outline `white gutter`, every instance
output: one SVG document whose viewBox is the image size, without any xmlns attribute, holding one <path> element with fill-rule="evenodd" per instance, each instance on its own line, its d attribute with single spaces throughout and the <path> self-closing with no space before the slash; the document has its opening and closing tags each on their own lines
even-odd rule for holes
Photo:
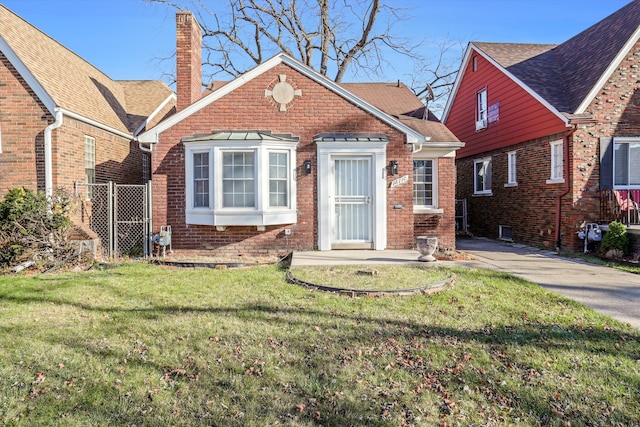
<svg viewBox="0 0 640 427">
<path fill-rule="evenodd" d="M 52 131 L 60 127 L 63 122 L 63 114 L 60 108 L 55 108 L 55 122 L 45 128 L 44 133 L 44 146 L 45 180 L 45 194 L 48 199 L 50 199 L 53 193 L 52 155 Z"/>
<path fill-rule="evenodd" d="M 83 122 L 99 129 L 101 129 L 129 140 L 133 140 L 133 135 L 116 129 L 105 125 L 94 120 L 90 119 L 86 117 L 61 108 L 56 108 L 59 110 L 66 116 Z"/>
</svg>

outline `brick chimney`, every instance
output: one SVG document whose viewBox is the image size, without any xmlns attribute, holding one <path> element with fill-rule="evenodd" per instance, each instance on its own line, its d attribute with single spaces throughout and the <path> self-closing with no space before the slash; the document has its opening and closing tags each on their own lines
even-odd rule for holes
<svg viewBox="0 0 640 427">
<path fill-rule="evenodd" d="M 176 81 L 177 111 L 180 111 L 202 97 L 202 32 L 199 24 L 191 12 L 187 11 L 180 11 L 176 13 Z"/>
</svg>

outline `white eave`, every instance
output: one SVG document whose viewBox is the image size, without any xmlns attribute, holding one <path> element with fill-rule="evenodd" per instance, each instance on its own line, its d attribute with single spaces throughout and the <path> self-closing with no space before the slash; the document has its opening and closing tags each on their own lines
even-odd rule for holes
<svg viewBox="0 0 640 427">
<path fill-rule="evenodd" d="M 552 105 L 534 91 L 527 85 L 485 53 L 471 42 L 470 42 L 465 53 L 460 69 L 461 70 L 466 70 L 467 66 L 474 51 L 483 57 L 518 85 L 530 95 L 544 106 L 551 112 L 564 122 L 567 127 L 571 126 L 566 116 L 559 111 Z M 462 80 L 464 73 L 459 72 L 457 76 L 452 90 L 445 106 L 442 119 L 442 123 L 446 124 L 450 110 Z"/>
<path fill-rule="evenodd" d="M 162 122 L 153 128 L 139 135 L 138 141 L 142 143 L 157 143 L 159 134 L 212 103 L 272 68 L 283 63 L 356 105 L 406 135 L 408 144 L 412 144 L 428 142 L 430 138 L 423 135 L 346 90 L 338 84 L 298 61 L 284 54 L 280 53 L 249 71 L 226 84 L 219 89 L 195 102 Z"/>
</svg>

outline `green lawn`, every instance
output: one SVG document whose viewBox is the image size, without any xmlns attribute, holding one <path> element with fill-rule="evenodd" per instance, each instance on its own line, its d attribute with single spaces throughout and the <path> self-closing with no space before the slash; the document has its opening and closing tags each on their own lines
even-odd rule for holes
<svg viewBox="0 0 640 427">
<path fill-rule="evenodd" d="M 632 426 L 640 424 L 640 332 L 520 279 L 490 271 L 455 269 L 455 286 L 439 293 L 406 297 L 354 298 L 308 290 L 285 282 L 285 271 L 273 266 L 231 270 L 165 268 L 141 263 L 133 263 L 98 271 L 35 276 L 0 276 L 0 425 L 118 426 L 199 425 L 226 426 L 336 426 L 471 425 Z M 415 269 L 396 275 L 412 286 L 444 273 Z"/>
</svg>

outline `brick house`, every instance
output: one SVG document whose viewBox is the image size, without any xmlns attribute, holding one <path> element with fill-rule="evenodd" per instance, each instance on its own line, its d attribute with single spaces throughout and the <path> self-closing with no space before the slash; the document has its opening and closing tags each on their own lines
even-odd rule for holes
<svg viewBox="0 0 640 427">
<path fill-rule="evenodd" d="M 562 44 L 552 45 L 471 42 L 468 46 L 451 96 L 445 108 L 443 123 L 467 145 L 457 152 L 457 199 L 467 199 L 470 231 L 476 235 L 515 241 L 542 247 L 580 250 L 584 245 L 576 233 L 582 223 L 606 223 L 617 218 L 632 224 L 637 220 L 637 205 L 627 201 L 640 194 L 640 55 L 640 0 L 634 0 L 623 8 Z"/>
<path fill-rule="evenodd" d="M 138 141 L 152 151 L 153 221 L 155 230 L 164 225 L 171 225 L 173 250 L 180 255 L 270 255 L 287 253 L 293 250 L 374 249 L 414 248 L 415 235 L 426 234 L 438 236 L 443 247 L 455 247 L 455 215 L 454 211 L 455 153 L 463 144 L 431 115 L 425 119 L 425 107 L 404 84 L 363 83 L 338 84 L 284 54 L 277 55 L 232 81 L 212 85 L 203 93 L 201 89 L 201 28 L 190 12 L 178 12 L 176 16 L 177 36 L 177 112 L 139 135 Z"/>
<path fill-rule="evenodd" d="M 160 81 L 115 81 L 65 47 L 0 4 L 0 144 L 0 198 L 12 188 L 23 187 L 36 191 L 44 191 L 49 195 L 57 188 L 73 190 L 75 183 L 97 183 L 109 181 L 139 184 L 143 182 L 143 164 L 148 155 L 135 140 L 137 134 L 160 120 L 174 108 L 175 96 L 169 87 Z"/>
</svg>

